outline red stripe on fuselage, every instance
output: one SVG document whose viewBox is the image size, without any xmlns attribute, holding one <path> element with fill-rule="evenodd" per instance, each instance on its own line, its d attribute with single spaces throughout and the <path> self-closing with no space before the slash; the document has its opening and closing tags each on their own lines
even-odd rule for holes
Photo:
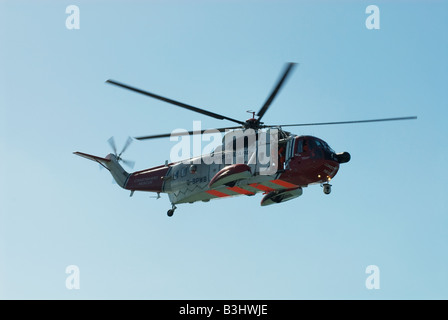
<svg viewBox="0 0 448 320">
<path fill-rule="evenodd" d="M 231 191 L 233 191 L 240 194 L 249 195 L 254 195 L 254 193 L 250 191 L 244 189 L 237 186 L 233 186 L 235 187 L 228 187 L 227 189 Z"/>
<path fill-rule="evenodd" d="M 276 179 L 277 180 L 273 180 L 269 181 L 271 182 L 286 188 L 297 188 L 298 186 L 296 185 L 282 180 Z"/>
<path fill-rule="evenodd" d="M 231 195 L 229 195 L 224 193 L 216 190 L 207 190 L 206 193 L 208 193 L 214 196 L 219 197 L 226 197 Z"/>
<path fill-rule="evenodd" d="M 265 192 L 270 192 L 276 190 L 269 187 L 265 186 L 261 184 L 255 183 L 248 185 L 250 186 L 257 189 L 261 190 Z"/>
</svg>

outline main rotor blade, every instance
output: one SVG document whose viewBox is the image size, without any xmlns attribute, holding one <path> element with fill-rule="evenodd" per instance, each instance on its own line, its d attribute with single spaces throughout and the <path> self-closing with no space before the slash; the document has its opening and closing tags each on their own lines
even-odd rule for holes
<svg viewBox="0 0 448 320">
<path fill-rule="evenodd" d="M 288 76 L 290 72 L 296 64 L 297 63 L 288 63 L 284 69 L 282 77 L 278 80 L 277 84 L 271 94 L 266 101 L 262 107 L 258 112 L 257 114 L 258 118 L 258 122 L 260 121 L 278 93 Z"/>
<path fill-rule="evenodd" d="M 214 130 L 216 130 L 220 132 L 225 132 L 226 130 L 237 129 L 242 128 L 239 126 L 237 127 L 229 127 L 214 129 L 210 129 L 198 131 L 192 131 L 184 132 L 172 133 L 155 135 L 136 137 L 135 138 L 135 139 L 140 140 L 146 140 L 151 139 L 164 138 L 172 136 L 182 136 L 198 134 L 202 134 L 207 131 Z"/>
<path fill-rule="evenodd" d="M 282 125 L 270 125 L 267 127 L 283 127 L 302 126 L 307 126 L 326 125 L 347 124 L 359 123 L 378 122 L 389 121 L 406 120 L 410 120 L 417 119 L 417 116 L 409 116 L 407 117 L 386 118 L 380 119 L 361 120 L 349 121 L 330 122 L 314 123 L 290 124 Z"/>
<path fill-rule="evenodd" d="M 221 120 L 227 120 L 235 122 L 239 124 L 244 124 L 244 122 L 231 118 L 215 113 L 202 109 L 180 102 L 148 92 L 148 91 L 143 90 L 124 84 L 110 79 L 105 82 L 111 84 L 148 96 L 168 103 L 190 110 L 199 113 Z"/>
</svg>

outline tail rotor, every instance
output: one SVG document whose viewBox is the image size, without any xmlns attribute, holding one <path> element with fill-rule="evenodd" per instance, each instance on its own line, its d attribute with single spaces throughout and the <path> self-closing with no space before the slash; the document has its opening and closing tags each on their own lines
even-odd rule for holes
<svg viewBox="0 0 448 320">
<path fill-rule="evenodd" d="M 128 148 L 133 141 L 134 140 L 130 137 L 129 136 L 123 147 L 120 153 L 117 153 L 116 143 L 115 142 L 114 137 L 112 137 L 108 139 L 108 142 L 111 147 L 113 151 L 115 156 L 117 157 L 117 161 L 121 162 L 125 165 L 132 169 L 133 169 L 135 165 L 135 161 L 128 160 L 124 159 L 121 158 L 121 156 Z"/>
</svg>

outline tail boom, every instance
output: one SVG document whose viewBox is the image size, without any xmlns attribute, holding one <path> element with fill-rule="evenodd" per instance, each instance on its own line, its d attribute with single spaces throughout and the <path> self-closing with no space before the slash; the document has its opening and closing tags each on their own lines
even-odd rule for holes
<svg viewBox="0 0 448 320">
<path fill-rule="evenodd" d="M 130 175 L 127 171 L 125 171 L 118 161 L 117 156 L 110 154 L 104 158 L 84 153 L 80 152 L 74 152 L 74 154 L 87 159 L 97 162 L 108 170 L 109 170 L 114 179 L 121 188 L 126 188 L 126 184 L 128 179 Z"/>
</svg>

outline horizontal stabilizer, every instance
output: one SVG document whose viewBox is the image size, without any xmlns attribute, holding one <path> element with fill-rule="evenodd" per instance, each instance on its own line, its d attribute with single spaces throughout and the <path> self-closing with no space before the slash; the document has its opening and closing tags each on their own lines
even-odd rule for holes
<svg viewBox="0 0 448 320">
<path fill-rule="evenodd" d="M 80 152 L 74 152 L 74 154 L 96 162 L 102 163 L 104 164 L 109 162 L 112 160 L 104 158 L 88 154 Z"/>
</svg>

